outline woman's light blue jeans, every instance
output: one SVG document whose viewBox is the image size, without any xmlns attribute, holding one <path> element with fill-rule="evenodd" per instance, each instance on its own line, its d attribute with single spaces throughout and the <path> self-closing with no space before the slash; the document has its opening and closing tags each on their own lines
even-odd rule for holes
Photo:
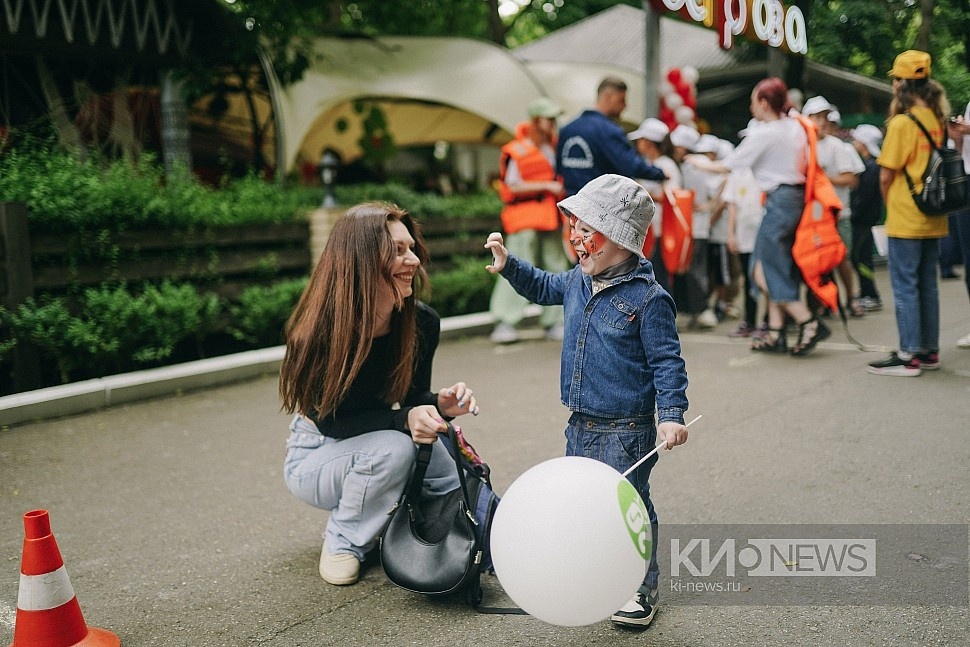
<svg viewBox="0 0 970 647">
<path fill-rule="evenodd" d="M 939 257 L 939 239 L 906 239 L 890 237 L 888 241 L 888 262 L 890 279 L 895 305 L 895 314 L 899 338 L 899 350 L 906 353 L 939 352 L 939 332 L 940 324 L 937 268 Z"/>
<path fill-rule="evenodd" d="M 365 554 L 374 547 L 389 518 L 388 513 L 399 500 L 414 465 L 416 447 L 409 435 L 396 430 L 379 430 L 344 439 L 322 436 L 313 423 L 298 414 L 291 423 L 284 464 L 284 478 L 287 488 L 300 500 L 310 505 L 330 512 L 324 535 L 329 553 L 349 553 L 363 561 Z M 429 495 L 446 493 L 460 486 L 455 463 L 442 443 L 436 441 L 424 482 L 423 492 Z"/>
<path fill-rule="evenodd" d="M 611 419 L 595 418 L 574 412 L 570 417 L 565 433 L 567 442 L 566 456 L 582 456 L 600 461 L 623 473 L 655 447 L 657 436 L 656 426 L 653 417 L 644 417 Z M 652 550 L 651 559 L 640 590 L 645 594 L 658 587 L 660 570 L 657 562 L 658 536 L 658 518 L 650 496 L 649 477 L 651 469 L 658 462 L 658 456 L 654 455 L 642 464 L 627 477 L 637 490 L 646 506 L 652 530 Z"/>
</svg>

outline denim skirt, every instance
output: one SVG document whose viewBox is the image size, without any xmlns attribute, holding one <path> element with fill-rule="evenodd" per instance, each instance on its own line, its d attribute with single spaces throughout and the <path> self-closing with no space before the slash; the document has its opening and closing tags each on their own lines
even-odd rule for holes
<svg viewBox="0 0 970 647">
<path fill-rule="evenodd" d="M 801 276 L 792 256 L 792 248 L 797 227 L 804 208 L 804 185 L 781 185 L 767 194 L 764 217 L 759 228 L 751 263 L 761 262 L 770 300 L 779 303 L 791 302 L 799 300 Z"/>
</svg>

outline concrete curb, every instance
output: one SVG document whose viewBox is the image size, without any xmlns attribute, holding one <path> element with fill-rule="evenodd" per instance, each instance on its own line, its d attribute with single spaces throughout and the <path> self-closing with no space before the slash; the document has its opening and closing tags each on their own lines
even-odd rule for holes
<svg viewBox="0 0 970 647">
<path fill-rule="evenodd" d="M 277 346 L 152 369 L 111 376 L 0 397 L 0 427 L 70 415 L 102 408 L 191 390 L 216 386 L 276 373 L 283 359 L 285 346 Z M 441 340 L 459 339 L 466 336 L 487 334 L 494 324 L 489 313 L 476 313 L 441 319 Z M 537 320 L 540 310 L 539 306 L 529 305 L 524 323 L 531 324 Z"/>
</svg>

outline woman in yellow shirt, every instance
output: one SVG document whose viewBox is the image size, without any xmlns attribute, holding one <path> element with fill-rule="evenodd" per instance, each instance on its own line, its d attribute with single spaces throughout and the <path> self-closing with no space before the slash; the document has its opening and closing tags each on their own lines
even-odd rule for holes
<svg viewBox="0 0 970 647">
<path fill-rule="evenodd" d="M 899 350 L 886 358 L 869 364 L 867 371 L 876 375 L 919 376 L 922 370 L 939 369 L 939 301 L 936 271 L 939 257 L 939 239 L 948 234 L 947 217 L 926 215 L 919 210 L 910 192 L 906 175 L 914 182 L 917 190 L 922 188 L 921 178 L 929 159 L 931 145 L 914 119 L 919 121 L 938 145 L 946 144 L 944 122 L 950 110 L 943 86 L 930 78 L 931 56 L 923 51 L 909 50 L 897 56 L 890 74 L 893 78 L 893 96 L 884 144 L 876 163 L 880 166 L 880 187 L 886 207 L 886 229 L 889 239 L 888 257 L 890 278 L 895 304 L 895 313 L 899 338 Z"/>
</svg>

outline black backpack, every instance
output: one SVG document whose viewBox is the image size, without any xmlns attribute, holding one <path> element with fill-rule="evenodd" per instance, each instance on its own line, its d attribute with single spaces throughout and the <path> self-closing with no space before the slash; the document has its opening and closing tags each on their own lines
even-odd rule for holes
<svg viewBox="0 0 970 647">
<path fill-rule="evenodd" d="M 968 194 L 968 179 L 965 171 L 961 154 L 953 148 L 938 146 L 922 123 L 907 111 L 906 115 L 923 131 L 932 148 L 927 166 L 923 174 L 924 185 L 922 191 L 917 191 L 912 180 L 903 169 L 903 172 L 912 195 L 920 211 L 927 215 L 946 215 L 951 212 L 965 208 L 970 202 L 970 194 Z"/>
</svg>

